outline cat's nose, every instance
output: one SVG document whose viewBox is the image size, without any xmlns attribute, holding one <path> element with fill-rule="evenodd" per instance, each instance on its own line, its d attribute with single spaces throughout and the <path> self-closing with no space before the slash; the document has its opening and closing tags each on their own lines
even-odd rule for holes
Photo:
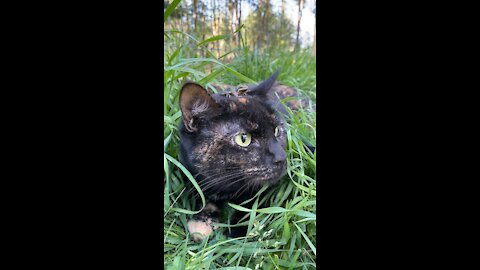
<svg viewBox="0 0 480 270">
<path fill-rule="evenodd" d="M 269 151 L 273 156 L 273 163 L 275 163 L 284 162 L 286 159 L 286 153 L 279 143 L 273 142 L 271 143 L 270 144 Z"/>
<path fill-rule="evenodd" d="M 284 150 L 282 149 L 283 150 L 279 153 L 275 155 L 274 156 L 273 162 L 276 163 L 284 162 L 286 159 L 286 154 Z"/>
</svg>

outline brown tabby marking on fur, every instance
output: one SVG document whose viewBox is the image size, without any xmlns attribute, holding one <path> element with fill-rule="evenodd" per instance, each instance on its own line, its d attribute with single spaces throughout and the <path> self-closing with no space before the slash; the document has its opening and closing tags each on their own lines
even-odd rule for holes
<svg viewBox="0 0 480 270">
<path fill-rule="evenodd" d="M 237 99 L 239 100 L 238 101 L 244 104 L 246 104 L 248 102 L 247 98 L 241 97 Z"/>
</svg>

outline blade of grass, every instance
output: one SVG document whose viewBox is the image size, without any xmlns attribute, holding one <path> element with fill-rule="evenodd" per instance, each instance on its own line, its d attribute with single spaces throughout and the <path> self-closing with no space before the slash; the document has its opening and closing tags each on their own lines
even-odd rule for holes
<svg viewBox="0 0 480 270">
<path fill-rule="evenodd" d="M 316 256 L 316 249 L 315 247 L 308 237 L 300 228 L 294 221 L 293 223 L 297 228 L 298 230 L 305 240 L 310 247 L 311 249 L 314 253 Z"/>
<path fill-rule="evenodd" d="M 192 211 L 184 209 L 178 208 L 173 208 L 171 209 L 181 213 L 190 214 L 196 214 L 200 212 L 204 208 L 206 204 L 204 195 L 195 179 L 194 178 L 188 170 L 180 163 L 168 154 L 164 153 L 165 158 L 167 159 L 179 168 L 187 177 L 193 185 L 198 192 L 201 198 L 202 202 L 202 207 L 200 210 L 196 211 Z"/>
<path fill-rule="evenodd" d="M 229 35 L 219 35 L 212 37 L 202 41 L 197 44 L 197 47 L 208 43 L 224 39 L 227 39 L 231 36 Z"/>
<path fill-rule="evenodd" d="M 166 22 L 171 13 L 175 10 L 176 6 L 182 1 L 180 0 L 175 0 L 170 3 L 170 4 L 167 8 L 164 14 L 164 22 Z"/>
</svg>

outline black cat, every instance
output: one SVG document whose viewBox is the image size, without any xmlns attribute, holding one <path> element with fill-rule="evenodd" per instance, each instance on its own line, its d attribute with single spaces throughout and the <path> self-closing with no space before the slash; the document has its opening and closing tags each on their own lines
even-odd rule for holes
<svg viewBox="0 0 480 270">
<path fill-rule="evenodd" d="M 194 176 L 209 202 L 200 214 L 194 215 L 188 224 L 188 228 L 194 240 L 199 240 L 211 233 L 214 229 L 212 223 L 218 222 L 219 216 L 219 205 L 227 201 L 238 204 L 252 197 L 264 185 L 274 186 L 285 173 L 287 156 L 285 150 L 287 139 L 284 119 L 281 112 L 285 112 L 277 97 L 275 92 L 281 96 L 291 90 L 275 83 L 278 72 L 258 85 L 233 88 L 217 93 L 208 93 L 206 89 L 196 83 L 188 82 L 182 88 L 180 94 L 180 106 L 182 114 L 182 122 L 180 129 L 181 161 L 184 165 Z M 231 236 L 243 236 L 246 232 L 246 227 L 232 227 Z M 235 213 L 232 219 L 233 223 L 237 223 L 242 213 Z"/>
</svg>

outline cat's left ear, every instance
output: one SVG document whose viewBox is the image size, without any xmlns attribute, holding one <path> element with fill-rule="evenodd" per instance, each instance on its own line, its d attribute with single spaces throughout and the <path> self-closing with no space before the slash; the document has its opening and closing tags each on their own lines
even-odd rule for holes
<svg viewBox="0 0 480 270">
<path fill-rule="evenodd" d="M 248 94 L 251 95 L 267 95 L 274 85 L 278 76 L 280 72 L 278 69 L 271 77 L 266 80 L 262 82 L 258 85 L 248 90 Z"/>
<path fill-rule="evenodd" d="M 187 82 L 182 88 L 180 94 L 180 107 L 182 112 L 183 122 L 186 128 L 190 132 L 198 131 L 197 130 L 198 123 L 200 119 L 207 115 L 211 115 L 218 112 L 219 106 L 212 97 L 208 94 L 206 89 L 201 86 L 197 84 L 192 82 Z"/>
</svg>

